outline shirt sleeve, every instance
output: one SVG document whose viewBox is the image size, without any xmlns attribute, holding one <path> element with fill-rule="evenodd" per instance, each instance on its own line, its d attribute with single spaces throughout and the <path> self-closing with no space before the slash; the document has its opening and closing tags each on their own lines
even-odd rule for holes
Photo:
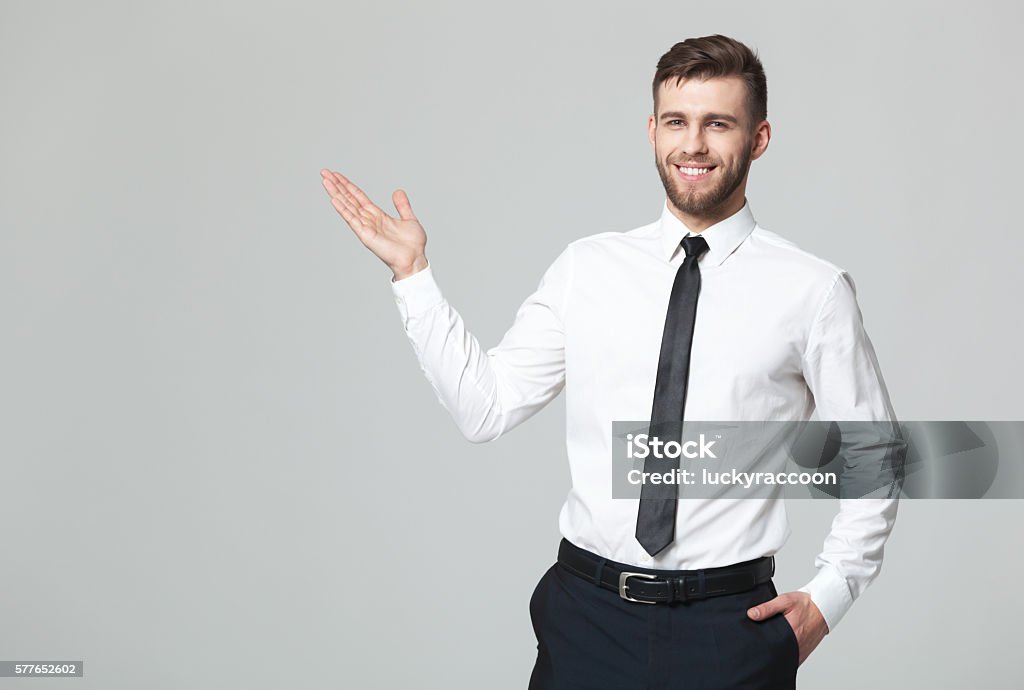
<svg viewBox="0 0 1024 690">
<path fill-rule="evenodd" d="M 844 434 L 840 449 L 848 469 L 852 464 L 869 465 L 868 472 L 884 471 L 885 464 L 905 451 L 905 447 L 872 344 L 864 328 L 852 278 L 842 270 L 831 285 L 811 329 L 803 359 L 804 377 L 814 397 L 819 419 L 835 421 L 840 424 L 861 423 L 857 433 Z M 873 491 L 870 498 L 853 498 L 840 496 L 838 513 L 833 521 L 822 550 L 815 560 L 817 575 L 799 591 L 808 592 L 832 631 L 854 602 L 880 572 L 884 548 L 897 514 L 897 500 L 898 492 Z M 873 431 L 865 435 L 865 427 Z"/>
<path fill-rule="evenodd" d="M 570 244 L 556 259 L 544 274 L 537 288 L 521 305 L 511 326 L 498 344 L 484 351 L 476 337 L 467 330 L 460 315 L 445 299 L 435 279 L 430 266 L 402 280 L 392 280 L 392 287 L 405 332 L 412 344 L 421 368 L 440 402 L 450 414 L 463 435 L 473 443 L 493 441 L 535 414 L 560 393 L 565 383 L 565 313 L 573 268 Z"/>
</svg>

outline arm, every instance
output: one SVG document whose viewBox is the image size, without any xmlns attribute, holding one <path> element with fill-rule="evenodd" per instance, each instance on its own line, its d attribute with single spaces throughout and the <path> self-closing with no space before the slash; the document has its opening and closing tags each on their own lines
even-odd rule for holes
<svg viewBox="0 0 1024 690">
<path fill-rule="evenodd" d="M 324 187 L 337 211 L 349 225 L 359 240 L 393 271 L 392 286 L 406 332 L 413 345 L 422 367 L 438 398 L 452 416 L 462 433 L 473 442 L 493 441 L 537 412 L 560 392 L 564 384 L 564 318 L 572 267 L 570 250 L 566 248 L 546 273 L 537 289 L 522 305 L 512 326 L 499 344 L 484 353 L 475 337 L 467 331 L 459 314 L 447 303 L 437 285 L 425 254 L 426 234 L 412 210 L 409 200 L 403 189 L 392 193 L 399 218 L 386 214 L 369 199 L 364 192 L 340 173 L 325 169 L 321 171 Z"/>
<path fill-rule="evenodd" d="M 571 245 L 559 256 L 545 273 L 536 291 L 523 302 L 511 327 L 498 344 L 485 352 L 477 340 L 466 328 L 460 315 L 444 298 L 429 267 L 409 277 L 391 283 L 405 331 L 412 344 L 424 373 L 440 402 L 448 411 L 465 437 L 476 443 L 494 440 L 532 416 L 558 395 L 564 385 L 564 317 L 572 266 Z"/>
<path fill-rule="evenodd" d="M 845 434 L 841 449 L 847 468 L 877 478 L 891 459 L 902 454 L 905 447 L 872 344 L 864 328 L 853 281 L 845 271 L 837 276 L 824 301 L 810 333 L 803 359 L 805 379 L 814 396 L 819 418 L 855 427 L 857 433 Z M 840 498 L 839 510 L 815 562 L 818 574 L 799 591 L 808 592 L 831 631 L 859 596 L 877 576 L 881 567 L 884 548 L 897 514 L 897 498 Z M 865 429 L 878 433 L 874 439 Z M 871 494 L 886 496 L 886 491 Z"/>
</svg>

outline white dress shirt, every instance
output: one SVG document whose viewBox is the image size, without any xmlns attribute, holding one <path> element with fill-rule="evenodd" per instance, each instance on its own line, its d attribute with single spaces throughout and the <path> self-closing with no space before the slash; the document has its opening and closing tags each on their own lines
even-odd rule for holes
<svg viewBox="0 0 1024 690">
<path fill-rule="evenodd" d="M 470 442 L 490 442 L 530 418 L 566 388 L 566 445 L 572 484 L 559 515 L 560 532 L 570 542 L 615 561 L 649 568 L 692 569 L 727 565 L 777 553 L 790 533 L 783 499 L 696 499 L 679 501 L 673 543 L 651 558 L 635 538 L 638 499 L 611 498 L 612 420 L 650 420 L 662 335 L 672 283 L 685 255 L 680 243 L 690 230 L 669 211 L 667 200 L 657 221 L 625 232 L 603 232 L 572 241 L 547 269 L 536 291 L 526 299 L 500 343 L 485 352 L 440 290 L 430 267 L 391 284 L 406 333 L 436 394 Z M 808 420 L 816 409 L 821 420 L 896 421 L 872 344 L 864 329 L 850 274 L 757 224 L 747 202 L 741 210 L 701 232 L 710 247 L 699 259 L 702 284 L 697 308 L 684 417 L 689 420 Z M 896 499 L 843 499 L 816 563 L 817 573 L 805 587 L 831 630 L 880 570 L 884 546 L 898 512 Z"/>
</svg>

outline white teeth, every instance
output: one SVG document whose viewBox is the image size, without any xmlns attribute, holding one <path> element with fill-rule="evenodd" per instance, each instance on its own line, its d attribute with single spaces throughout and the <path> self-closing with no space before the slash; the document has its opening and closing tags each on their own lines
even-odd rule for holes
<svg viewBox="0 0 1024 690">
<path fill-rule="evenodd" d="M 691 168 L 676 166 L 684 173 L 688 175 L 701 175 L 709 172 L 710 168 Z"/>
</svg>

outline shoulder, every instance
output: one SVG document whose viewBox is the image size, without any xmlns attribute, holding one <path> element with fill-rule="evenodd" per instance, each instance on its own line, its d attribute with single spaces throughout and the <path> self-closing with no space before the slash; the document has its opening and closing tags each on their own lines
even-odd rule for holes
<svg viewBox="0 0 1024 690">
<path fill-rule="evenodd" d="M 603 231 L 584 236 L 574 240 L 569 243 L 566 251 L 573 254 L 576 261 L 590 261 L 620 257 L 638 251 L 649 251 L 657 242 L 658 223 L 655 222 L 623 231 Z"/>
<path fill-rule="evenodd" d="M 830 290 L 841 278 L 852 283 L 848 273 L 844 268 L 801 247 L 791 240 L 760 225 L 756 225 L 748 240 L 747 254 L 773 271 L 783 271 L 789 279 L 799 280 L 826 292 Z"/>
</svg>

